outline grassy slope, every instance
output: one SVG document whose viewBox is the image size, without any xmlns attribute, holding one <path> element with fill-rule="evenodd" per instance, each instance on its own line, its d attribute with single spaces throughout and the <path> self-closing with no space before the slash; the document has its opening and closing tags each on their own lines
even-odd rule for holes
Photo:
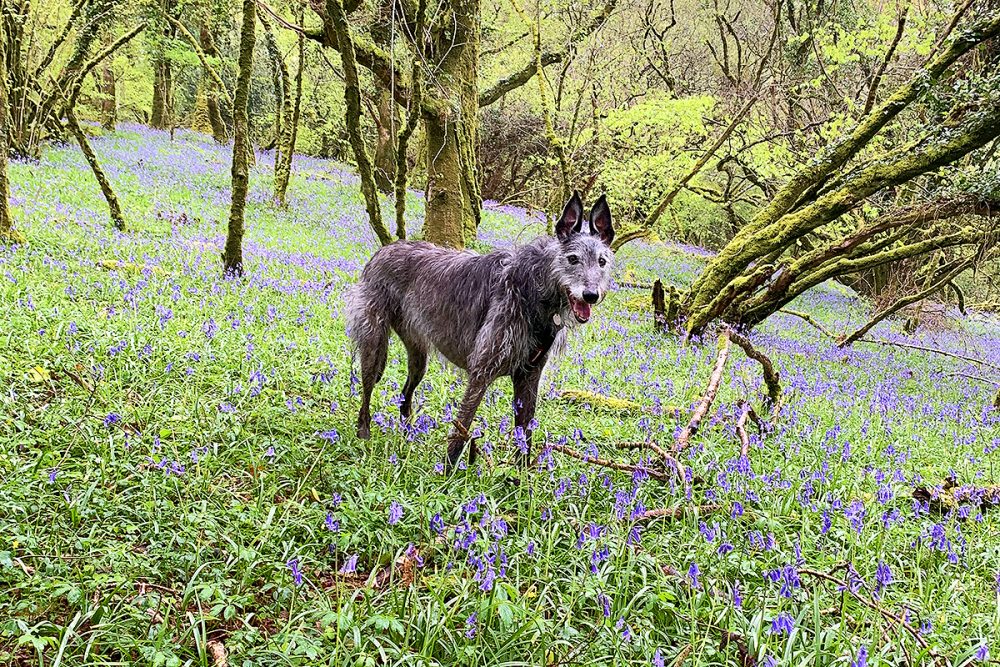
<svg viewBox="0 0 1000 667">
<path fill-rule="evenodd" d="M 41 163 L 13 165 L 14 205 L 30 246 L 0 253 L 0 590 L 0 664 L 211 664 L 206 641 L 224 641 L 232 664 L 538 664 L 551 660 L 657 665 L 683 651 L 689 664 L 738 664 L 735 647 L 720 650 L 720 627 L 743 634 L 752 654 L 788 664 L 847 664 L 864 645 L 872 664 L 921 654 L 913 638 L 847 594 L 798 570 L 826 571 L 849 561 L 865 598 L 876 595 L 878 565 L 891 570 L 891 582 L 877 593 L 887 612 L 904 613 L 934 649 L 960 663 L 995 639 L 1000 581 L 1000 513 L 966 507 L 948 515 L 915 507 L 910 494 L 916 484 L 938 485 L 950 472 L 977 489 L 996 482 L 1000 426 L 988 385 L 946 375 L 964 367 L 945 358 L 861 345 L 842 352 L 798 319 L 780 315 L 754 333 L 754 342 L 777 361 L 789 399 L 776 434 L 758 440 L 743 461 L 732 431 L 733 404 L 742 397 L 760 402 L 760 371 L 736 351 L 713 415 L 684 461 L 706 486 L 666 486 L 554 456 L 510 486 L 509 385 L 498 382 L 480 410 L 481 429 L 498 465 L 445 478 L 438 471 L 452 407 L 461 396 L 461 375 L 435 362 L 418 394 L 422 410 L 413 430 L 400 429 L 395 399 L 406 372 L 401 346 L 393 345 L 386 379 L 376 393 L 379 426 L 367 444 L 352 437 L 357 391 L 340 314 L 340 293 L 374 249 L 353 177 L 333 163 L 298 159 L 287 212 L 270 204 L 270 156 L 262 155 L 251 181 L 245 282 L 227 284 L 218 273 L 228 194 L 228 152 L 193 134 L 171 143 L 164 134 L 133 128 L 95 142 L 136 231 L 117 235 L 82 158 L 74 149 L 52 149 Z M 715 346 L 688 346 L 651 333 L 645 293 L 623 290 L 610 296 L 542 388 L 552 397 L 557 386 L 629 399 L 654 409 L 645 413 L 543 400 L 538 417 L 547 438 L 623 458 L 612 443 L 652 438 L 668 446 L 680 422 L 657 408 L 691 405 L 702 392 Z M 705 259 L 683 248 L 656 245 L 623 251 L 618 273 L 687 283 Z M 956 329 L 919 334 L 917 342 L 1000 361 L 1000 326 L 973 320 Z M 822 287 L 795 304 L 838 332 L 864 320 L 864 309 L 836 287 Z M 488 212 L 483 237 L 491 245 L 528 237 L 541 227 L 518 210 Z M 724 509 L 708 515 L 632 524 L 634 510 L 712 503 Z M 393 560 L 403 563 L 381 587 L 363 583 Z M 787 612 L 795 622 L 790 635 L 773 631 L 772 622 Z M 417 229 L 421 202 L 412 199 L 409 226 Z M 354 559 L 356 573 L 337 574 Z"/>
</svg>

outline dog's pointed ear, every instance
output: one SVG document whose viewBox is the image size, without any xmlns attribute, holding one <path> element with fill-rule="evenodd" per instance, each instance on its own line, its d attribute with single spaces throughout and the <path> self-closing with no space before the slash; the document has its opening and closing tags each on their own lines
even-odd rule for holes
<svg viewBox="0 0 1000 667">
<path fill-rule="evenodd" d="M 568 240 L 572 235 L 581 231 L 584 217 L 583 205 L 578 192 L 574 191 L 572 196 L 566 205 L 555 227 L 556 236 L 560 241 L 564 242 Z"/>
<path fill-rule="evenodd" d="M 590 216 L 590 231 L 591 235 L 598 236 L 604 244 L 610 247 L 615 235 L 610 209 L 605 195 L 602 194 L 592 208 Z"/>
</svg>

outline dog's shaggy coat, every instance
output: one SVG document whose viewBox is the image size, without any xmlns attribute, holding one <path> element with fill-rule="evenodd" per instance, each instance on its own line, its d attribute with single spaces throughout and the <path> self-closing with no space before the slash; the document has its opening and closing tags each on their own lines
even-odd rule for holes
<svg viewBox="0 0 1000 667">
<path fill-rule="evenodd" d="M 381 248 L 371 259 L 347 297 L 348 333 L 358 347 L 361 362 L 362 402 L 356 426 L 359 438 L 370 437 L 370 404 L 373 388 L 381 378 L 386 363 L 390 328 L 402 341 L 408 353 L 408 373 L 400 411 L 405 420 L 410 417 L 414 392 L 425 374 L 429 351 L 433 347 L 455 365 L 469 372 L 469 381 L 448 443 L 448 467 L 455 466 L 469 437 L 468 430 L 488 386 L 501 375 L 511 376 L 514 390 L 515 425 L 523 428 L 530 452 L 530 423 L 534 416 L 541 373 L 551 352 L 562 344 L 568 327 L 589 320 L 592 305 L 599 303 L 609 290 L 613 256 L 610 247 L 614 234 L 609 206 L 602 195 L 585 221 L 580 195 L 574 193 L 556 226 L 556 237 L 542 237 L 517 248 L 480 255 L 441 248 L 425 242 L 400 241 Z M 474 442 L 468 457 L 471 466 L 476 453 Z"/>
</svg>

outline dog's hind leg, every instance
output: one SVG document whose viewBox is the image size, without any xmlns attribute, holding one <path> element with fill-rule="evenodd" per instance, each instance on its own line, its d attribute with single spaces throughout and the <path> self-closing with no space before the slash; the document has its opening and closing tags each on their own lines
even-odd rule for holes
<svg viewBox="0 0 1000 667">
<path fill-rule="evenodd" d="M 359 342 L 359 350 L 361 362 L 362 386 L 362 402 L 357 421 L 357 436 L 362 439 L 368 439 L 370 435 L 370 426 L 371 420 L 370 407 L 371 397 L 374 387 L 381 379 L 386 365 L 389 337 L 388 325 L 383 322 L 373 322 Z"/>
<path fill-rule="evenodd" d="M 428 354 L 427 348 L 420 342 L 409 336 L 403 339 L 408 357 L 408 372 L 406 381 L 403 388 L 403 400 L 400 407 L 401 416 L 405 422 L 409 421 L 412 411 L 412 402 L 414 393 L 426 373 Z"/>
</svg>

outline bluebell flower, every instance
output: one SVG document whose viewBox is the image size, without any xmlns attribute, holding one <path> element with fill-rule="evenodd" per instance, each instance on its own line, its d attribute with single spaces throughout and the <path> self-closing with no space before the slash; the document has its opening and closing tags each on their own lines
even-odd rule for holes
<svg viewBox="0 0 1000 667">
<path fill-rule="evenodd" d="M 388 513 L 388 521 L 389 525 L 396 525 L 404 515 L 403 507 L 397 502 L 392 500 Z"/>
<path fill-rule="evenodd" d="M 303 578 L 302 573 L 299 567 L 299 561 L 296 557 L 286 562 L 286 566 L 290 569 L 296 586 L 301 586 L 303 582 Z"/>
<path fill-rule="evenodd" d="M 794 618 L 787 612 L 782 612 L 772 620 L 770 631 L 773 634 L 791 634 L 794 628 Z"/>
</svg>

